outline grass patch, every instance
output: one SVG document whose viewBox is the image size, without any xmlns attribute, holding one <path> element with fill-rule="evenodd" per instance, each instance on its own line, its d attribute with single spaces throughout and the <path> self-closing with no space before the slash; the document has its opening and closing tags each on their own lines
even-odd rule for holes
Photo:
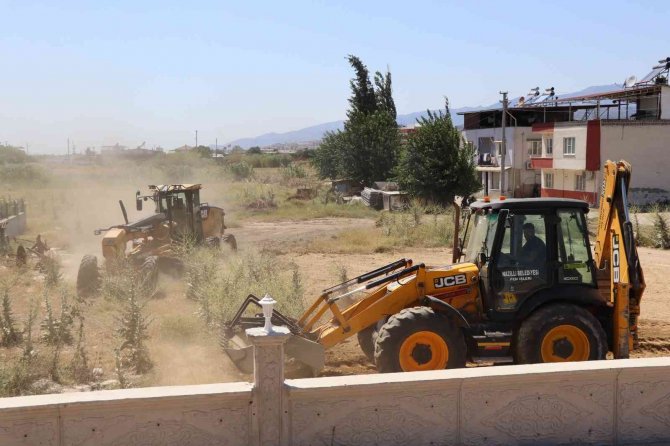
<svg viewBox="0 0 670 446">
<path fill-rule="evenodd" d="M 161 338 L 169 340 L 177 341 L 186 343 L 195 340 L 200 330 L 199 324 L 198 320 L 190 316 L 182 315 L 166 315 L 160 322 L 159 331 Z"/>
</svg>

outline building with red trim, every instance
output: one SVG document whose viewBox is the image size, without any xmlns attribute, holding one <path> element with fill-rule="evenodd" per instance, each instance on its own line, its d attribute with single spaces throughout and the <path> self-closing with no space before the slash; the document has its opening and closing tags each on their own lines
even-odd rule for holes
<svg viewBox="0 0 670 446">
<path fill-rule="evenodd" d="M 670 200 L 670 97 L 668 78 L 670 63 L 669 57 L 638 83 L 631 79 L 623 87 L 596 94 L 566 97 L 558 97 L 551 88 L 543 95 L 535 88 L 527 98 L 522 97 L 510 104 L 506 121 L 505 189 L 501 194 L 517 197 L 537 196 L 575 198 L 597 205 L 601 178 L 601 166 L 605 160 L 625 159 L 633 165 L 631 192 L 632 201 L 639 204 Z M 482 178 L 483 194 L 494 196 L 500 195 L 502 120 L 502 108 L 464 112 L 464 138 L 476 148 L 478 169 Z"/>
</svg>

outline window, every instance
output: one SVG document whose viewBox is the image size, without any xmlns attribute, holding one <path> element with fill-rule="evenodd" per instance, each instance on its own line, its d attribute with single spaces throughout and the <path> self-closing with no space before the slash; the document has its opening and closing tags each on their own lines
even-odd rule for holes
<svg viewBox="0 0 670 446">
<path fill-rule="evenodd" d="M 547 241 L 545 216 L 541 214 L 522 214 L 516 213 L 508 216 L 505 226 L 498 255 L 494 257 L 494 291 L 493 303 L 497 311 L 511 311 L 521 304 L 526 296 L 531 295 L 535 290 L 546 286 L 548 277 L 547 270 Z"/>
<path fill-rule="evenodd" d="M 491 178 L 491 182 L 490 189 L 495 190 L 499 190 L 500 188 L 500 173 L 498 172 L 492 172 L 490 178 Z"/>
<path fill-rule="evenodd" d="M 560 223 L 557 227 L 559 274 L 559 283 L 588 284 L 594 284 L 595 280 L 590 253 L 590 248 L 587 242 L 587 227 L 585 218 L 581 211 L 572 209 L 565 209 L 558 212 Z"/>
<path fill-rule="evenodd" d="M 545 145 L 546 155 L 549 156 L 553 154 L 553 138 L 547 138 L 545 141 Z"/>
<path fill-rule="evenodd" d="M 500 156 L 502 153 L 502 141 L 495 141 L 495 146 L 496 148 L 495 153 Z"/>
<path fill-rule="evenodd" d="M 528 141 L 529 145 L 528 152 L 529 156 L 541 156 L 542 154 L 542 141 L 540 140 L 530 140 Z"/>
<path fill-rule="evenodd" d="M 563 154 L 566 155 L 575 155 L 575 138 L 573 137 L 565 137 L 567 138 L 563 138 Z"/>
<path fill-rule="evenodd" d="M 586 189 L 586 177 L 584 172 L 575 175 L 575 191 L 585 191 Z"/>
<path fill-rule="evenodd" d="M 553 188 L 553 173 L 545 173 L 544 176 L 544 187 L 547 188 Z"/>
</svg>

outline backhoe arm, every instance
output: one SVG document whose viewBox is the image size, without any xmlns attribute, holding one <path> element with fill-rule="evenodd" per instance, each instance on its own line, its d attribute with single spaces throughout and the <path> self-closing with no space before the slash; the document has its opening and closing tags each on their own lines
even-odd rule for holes
<svg viewBox="0 0 670 446">
<path fill-rule="evenodd" d="M 616 359 L 629 357 L 629 352 L 637 335 L 637 320 L 640 310 L 639 304 L 645 285 L 636 247 L 635 236 L 629 214 L 628 193 L 631 174 L 631 165 L 624 161 L 615 162 L 606 161 L 603 171 L 604 175 L 601 192 L 598 228 L 594 251 L 595 266 L 600 270 L 609 269 L 610 289 L 610 304 L 613 308 L 612 334 L 614 355 Z"/>
</svg>

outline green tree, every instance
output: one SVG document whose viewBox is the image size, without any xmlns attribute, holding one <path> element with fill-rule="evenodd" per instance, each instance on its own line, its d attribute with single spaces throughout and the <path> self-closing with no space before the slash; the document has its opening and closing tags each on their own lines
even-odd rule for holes
<svg viewBox="0 0 670 446">
<path fill-rule="evenodd" d="M 319 148 L 314 152 L 313 162 L 322 178 L 348 178 L 368 184 L 378 180 L 385 180 L 392 175 L 398 159 L 400 144 L 396 120 L 396 110 L 392 95 L 392 85 L 390 73 L 383 74 L 378 71 L 375 75 L 375 86 L 371 83 L 368 69 L 357 56 L 350 55 L 348 60 L 355 72 L 355 76 L 350 82 L 351 91 L 350 104 L 343 131 L 327 132 Z"/>
<path fill-rule="evenodd" d="M 250 147 L 247 152 L 249 154 L 261 154 L 261 148 L 258 146 L 252 146 L 254 147 Z"/>
<path fill-rule="evenodd" d="M 428 117 L 416 120 L 420 124 L 415 133 L 410 135 L 407 145 L 401 155 L 397 178 L 402 188 L 413 195 L 436 203 L 447 204 L 453 200 L 454 196 L 469 196 L 482 188 L 476 173 L 474 161 L 474 149 L 465 143 L 452 121 L 447 100 L 444 112 L 440 111 L 436 113 L 427 110 Z"/>
<path fill-rule="evenodd" d="M 210 147 L 202 145 L 198 145 L 198 146 L 193 148 L 193 151 L 203 158 L 211 157 L 212 151 Z"/>
</svg>

